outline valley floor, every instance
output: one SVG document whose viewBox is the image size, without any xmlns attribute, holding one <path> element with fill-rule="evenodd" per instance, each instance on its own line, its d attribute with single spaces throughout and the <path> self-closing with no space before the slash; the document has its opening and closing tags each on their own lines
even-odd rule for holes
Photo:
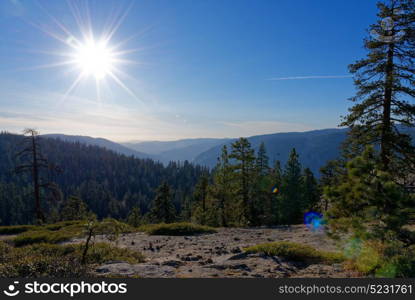
<svg viewBox="0 0 415 300">
<path fill-rule="evenodd" d="M 110 276 L 120 275 L 124 276 L 186 278 L 262 277 L 274 278 L 281 277 L 357 277 L 358 274 L 345 270 L 341 264 L 324 265 L 320 264 L 306 264 L 282 259 L 278 257 L 268 257 L 258 254 L 245 254 L 242 249 L 256 244 L 277 241 L 290 241 L 310 245 L 320 250 L 333 251 L 339 251 L 334 242 L 327 237 L 323 232 L 313 232 L 301 225 L 294 226 L 283 226 L 276 228 L 252 228 L 248 229 L 236 228 L 220 228 L 217 233 L 197 236 L 151 236 L 141 233 L 124 234 L 117 241 L 118 246 L 125 247 L 142 252 L 146 258 L 146 262 L 139 264 L 129 264 L 125 262 L 116 261 L 97 267 L 95 271 L 97 275 Z M 106 241 L 105 236 L 97 237 L 97 241 Z M 71 242 L 80 242 L 80 238 Z"/>
</svg>

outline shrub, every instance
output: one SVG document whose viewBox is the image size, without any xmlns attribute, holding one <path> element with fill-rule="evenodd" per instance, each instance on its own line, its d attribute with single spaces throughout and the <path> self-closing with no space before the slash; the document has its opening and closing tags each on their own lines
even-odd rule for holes
<svg viewBox="0 0 415 300">
<path fill-rule="evenodd" d="M 63 221 L 56 223 L 45 225 L 39 228 L 43 229 L 53 231 L 59 230 L 65 227 L 71 226 L 72 227 L 77 227 L 84 226 L 86 222 L 86 221 L 75 220 L 73 221 Z"/>
<path fill-rule="evenodd" d="M 113 246 L 107 243 L 95 243 L 91 248 L 87 255 L 86 262 L 90 264 L 99 264 L 114 260 L 125 261 L 129 263 L 139 263 L 144 262 L 144 256 L 139 252 L 135 251 L 125 248 L 121 248 Z M 82 246 L 77 248 L 77 252 L 81 256 Z"/>
<path fill-rule="evenodd" d="M 105 230 L 107 230 L 109 228 L 111 229 L 112 227 L 112 231 L 116 231 L 118 233 L 130 233 L 135 232 L 138 230 L 136 228 L 126 223 L 110 218 L 106 218 L 99 223 L 101 224 L 100 227 L 101 227 Z"/>
<path fill-rule="evenodd" d="M 0 245 L 0 277 L 42 277 L 46 276 L 55 277 L 78 277 L 88 275 L 91 265 L 99 264 L 114 260 L 122 260 L 131 263 L 136 263 L 143 262 L 144 258 L 142 254 L 128 249 L 118 248 L 109 244 L 103 243 L 98 243 L 91 246 L 91 250 L 87 257 L 87 265 L 81 264 L 81 257 L 83 249 L 83 245 L 56 245 L 43 243 L 16 248 L 10 246 L 1 242 Z"/>
<path fill-rule="evenodd" d="M 79 235 L 79 233 L 68 231 L 55 231 L 39 230 L 34 231 L 30 231 L 23 233 L 19 235 L 13 239 L 14 245 L 17 247 L 39 243 L 45 243 L 56 244 L 62 242 L 67 241 Z"/>
<path fill-rule="evenodd" d="M 292 242 L 281 241 L 283 242 L 274 242 L 261 244 L 246 248 L 244 252 L 251 253 L 260 253 L 264 254 L 268 256 L 278 256 L 282 257 L 286 259 L 308 263 L 338 263 L 344 261 L 344 256 L 340 253 L 321 251 L 314 248 L 310 246 Z"/>
<path fill-rule="evenodd" d="M 81 265 L 79 259 L 74 250 L 68 247 L 58 245 L 42 244 L 31 246 L 29 246 L 18 248 L 9 247 L 8 251 L 1 256 L 0 263 L 0 277 L 42 277 L 46 276 L 57 277 L 78 277 L 84 275 L 88 271 L 86 267 Z"/>
<path fill-rule="evenodd" d="M 214 228 L 206 226 L 198 225 L 190 223 L 183 222 L 181 223 L 176 223 L 164 224 L 166 223 L 157 224 L 143 225 L 139 227 L 139 230 L 147 233 L 150 235 L 172 235 L 176 236 L 185 235 L 208 234 L 218 232 Z"/>
<path fill-rule="evenodd" d="M 8 235 L 9 234 L 17 234 L 31 230 L 33 230 L 37 227 L 33 225 L 14 225 L 12 226 L 0 226 L 0 234 Z"/>
<path fill-rule="evenodd" d="M 64 221 L 59 223 L 30 227 L 30 229 L 22 233 L 13 239 L 15 246 L 19 247 L 39 243 L 46 243 L 55 244 L 66 241 L 76 237 L 83 237 L 86 233 L 86 221 Z M 129 225 L 113 219 L 104 219 L 103 221 L 97 222 L 98 234 L 114 234 L 134 232 L 136 229 Z"/>
</svg>

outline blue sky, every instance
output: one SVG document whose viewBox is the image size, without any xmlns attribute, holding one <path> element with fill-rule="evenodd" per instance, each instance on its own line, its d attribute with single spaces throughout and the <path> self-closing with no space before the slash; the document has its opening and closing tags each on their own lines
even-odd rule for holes
<svg viewBox="0 0 415 300">
<path fill-rule="evenodd" d="M 296 0 L 145 0 L 67 1 L 1 0 L 0 6 L 0 129 L 19 133 L 24 127 L 35 127 L 42 133 L 58 133 L 86 135 L 109 138 L 116 141 L 139 140 L 166 140 L 201 137 L 235 137 L 278 132 L 297 131 L 336 127 L 351 104 L 346 100 L 354 94 L 352 79 L 348 75 L 347 65 L 364 56 L 363 39 L 367 34 L 367 27 L 376 20 L 376 1 L 368 0 Z M 94 77 L 85 77 L 65 96 L 66 92 L 81 71 L 67 65 L 51 68 L 43 66 L 65 61 L 63 54 L 72 51 L 67 44 L 56 39 L 81 38 L 81 31 L 75 19 L 86 21 L 89 12 L 92 29 L 97 40 L 113 20 L 119 20 L 126 11 L 126 16 L 108 44 L 113 45 L 124 42 L 118 50 L 129 50 L 121 58 L 134 63 L 119 64 L 117 76 L 128 91 L 108 76 L 100 81 L 100 98 L 97 94 Z"/>
</svg>

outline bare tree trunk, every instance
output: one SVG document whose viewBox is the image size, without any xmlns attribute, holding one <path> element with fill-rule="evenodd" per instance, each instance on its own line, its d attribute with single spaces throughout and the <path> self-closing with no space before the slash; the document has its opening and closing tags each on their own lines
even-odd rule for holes
<svg viewBox="0 0 415 300">
<path fill-rule="evenodd" d="M 32 151 L 32 155 L 33 171 L 32 175 L 34 187 L 35 208 L 36 216 L 38 221 L 44 221 L 44 218 L 41 210 L 40 195 L 39 173 L 38 159 L 36 146 L 35 135 L 33 131 L 31 134 Z"/>
<path fill-rule="evenodd" d="M 381 157 L 383 168 L 384 170 L 388 170 L 390 162 L 390 152 L 391 150 L 389 146 L 390 142 L 391 132 L 391 108 L 393 88 L 393 71 L 393 65 L 394 45 L 392 42 L 388 47 L 386 70 L 385 86 L 383 106 L 382 126 L 381 141 Z"/>
</svg>

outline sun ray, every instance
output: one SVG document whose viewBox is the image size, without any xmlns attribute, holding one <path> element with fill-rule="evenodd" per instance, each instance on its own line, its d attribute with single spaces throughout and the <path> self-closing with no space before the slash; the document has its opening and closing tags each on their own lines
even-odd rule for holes
<svg viewBox="0 0 415 300">
<path fill-rule="evenodd" d="M 117 21 L 107 34 L 104 35 L 107 43 L 113 36 L 122 24 L 125 19 L 132 8 L 134 3 L 131 1 L 129 6 L 128 7 L 118 20 L 118 23 Z"/>
<path fill-rule="evenodd" d="M 63 66 L 72 65 L 73 63 L 73 61 L 65 61 L 61 62 L 48 64 L 45 64 L 36 66 L 21 68 L 15 69 L 15 71 L 28 71 L 37 70 L 54 68 L 58 68 Z"/>
<path fill-rule="evenodd" d="M 64 94 L 62 98 L 62 101 L 64 101 L 68 95 L 72 92 L 72 90 L 76 88 L 79 83 L 84 76 L 83 72 L 82 74 L 81 72 L 68 89 Z"/>
<path fill-rule="evenodd" d="M 127 87 L 113 72 L 109 72 L 109 76 L 121 87 L 129 94 L 135 98 L 137 100 L 141 102 L 141 101 L 136 95 L 136 94 Z"/>
</svg>

